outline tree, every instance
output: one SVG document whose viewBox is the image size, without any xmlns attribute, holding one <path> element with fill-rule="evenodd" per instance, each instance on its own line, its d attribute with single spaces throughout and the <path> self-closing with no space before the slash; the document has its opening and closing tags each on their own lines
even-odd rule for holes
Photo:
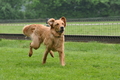
<svg viewBox="0 0 120 80">
<path fill-rule="evenodd" d="M 120 0 L 0 0 L 0 19 L 30 19 L 47 18 L 52 18 L 50 17 L 58 18 L 62 16 L 64 16 L 68 18 L 81 18 L 98 17 L 104 17 L 115 16 L 119 16 L 120 14 Z"/>
<path fill-rule="evenodd" d="M 24 4 L 25 0 L 0 0 L 0 12 L 1 14 L 0 14 L 0 19 L 19 19 L 19 18 L 23 18 L 23 15 L 21 15 L 22 12 L 20 11 L 21 10 L 21 7 Z M 20 14 L 20 15 L 19 15 Z M 21 16 L 20 15 L 21 15 Z"/>
</svg>

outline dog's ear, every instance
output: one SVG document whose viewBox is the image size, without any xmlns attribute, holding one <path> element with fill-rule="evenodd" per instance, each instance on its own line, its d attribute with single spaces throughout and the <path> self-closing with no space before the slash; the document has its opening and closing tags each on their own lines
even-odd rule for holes
<svg viewBox="0 0 120 80">
<path fill-rule="evenodd" d="M 64 22 L 64 27 L 66 27 L 66 18 L 64 17 L 59 18 Z"/>
<path fill-rule="evenodd" d="M 51 18 L 47 21 L 50 26 L 53 27 L 53 24 L 55 20 L 54 18 Z"/>
</svg>

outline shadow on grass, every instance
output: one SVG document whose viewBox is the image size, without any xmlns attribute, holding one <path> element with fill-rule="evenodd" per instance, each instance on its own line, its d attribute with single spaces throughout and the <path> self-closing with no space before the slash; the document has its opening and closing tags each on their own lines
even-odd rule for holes
<svg viewBox="0 0 120 80">
<path fill-rule="evenodd" d="M 25 60 L 17 63 L 16 66 L 17 67 L 22 67 L 20 68 L 24 67 L 35 68 L 48 67 L 63 67 L 59 64 L 61 63 L 57 61 L 48 61 L 44 64 L 42 64 L 42 60 L 33 60 L 29 59 L 29 61 L 27 60 L 26 62 Z M 54 60 L 55 60 L 55 59 L 54 58 Z"/>
</svg>

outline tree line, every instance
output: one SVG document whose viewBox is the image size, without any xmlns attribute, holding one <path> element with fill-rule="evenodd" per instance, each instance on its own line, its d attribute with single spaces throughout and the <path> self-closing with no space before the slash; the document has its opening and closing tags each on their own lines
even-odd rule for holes
<svg viewBox="0 0 120 80">
<path fill-rule="evenodd" d="M 49 18 L 51 17 L 58 18 L 62 16 L 65 16 L 67 18 L 83 18 L 100 17 L 105 17 L 116 16 L 120 16 L 120 0 L 0 0 L 0 19 L 32 19 Z"/>
</svg>

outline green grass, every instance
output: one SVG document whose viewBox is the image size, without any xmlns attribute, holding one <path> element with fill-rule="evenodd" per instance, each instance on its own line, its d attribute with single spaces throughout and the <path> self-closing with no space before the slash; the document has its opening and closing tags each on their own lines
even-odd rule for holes
<svg viewBox="0 0 120 80">
<path fill-rule="evenodd" d="M 120 24 L 112 25 L 108 25 L 110 24 L 106 25 L 69 25 L 70 24 L 94 24 L 109 23 L 120 23 L 117 21 L 110 21 L 100 22 L 102 21 L 98 22 L 97 21 L 95 22 L 69 22 L 67 23 L 68 25 L 66 28 L 65 33 L 67 35 L 104 35 L 115 36 L 119 36 L 120 34 Z M 24 25 L 31 24 L 40 24 L 38 23 L 12 23 L 10 24 L 0 24 L 0 33 L 22 33 L 22 29 Z M 39 23 L 42 24 L 46 24 L 44 23 Z"/>
<path fill-rule="evenodd" d="M 6 24 L 0 24 L 0 33 L 22 33 L 22 29 L 25 25 L 34 24 L 46 24 L 44 23 L 8 23 Z"/>
<path fill-rule="evenodd" d="M 65 42 L 66 66 L 62 67 L 59 62 L 58 54 L 59 53 L 55 52 L 55 58 L 52 58 L 49 54 L 48 56 L 47 63 L 43 65 L 41 64 L 42 60 L 43 52 L 44 54 L 44 48 L 46 48 L 42 45 L 38 50 L 34 50 L 34 53 L 32 57 L 30 59 L 28 56 L 29 46 L 30 40 L 8 40 L 2 39 L 0 42 L 0 80 L 120 80 L 120 44 L 105 44 L 97 42 L 90 42 L 86 43 L 80 42 Z"/>
</svg>

